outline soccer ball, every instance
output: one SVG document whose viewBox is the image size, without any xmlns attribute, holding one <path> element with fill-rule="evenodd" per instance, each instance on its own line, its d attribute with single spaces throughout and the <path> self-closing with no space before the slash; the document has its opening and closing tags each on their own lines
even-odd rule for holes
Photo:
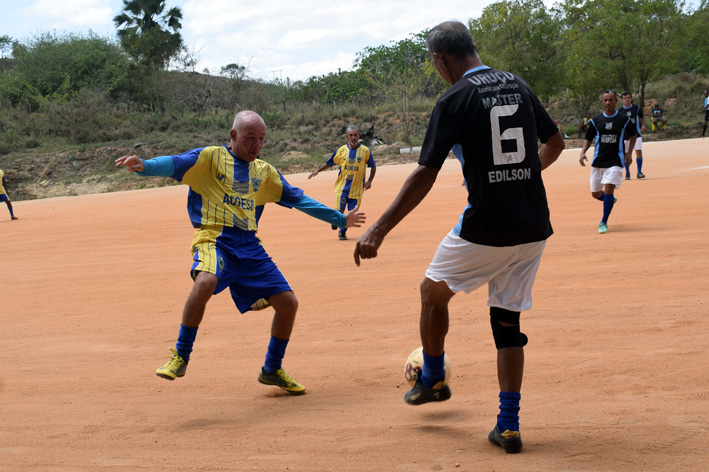
<svg viewBox="0 0 709 472">
<path fill-rule="evenodd" d="M 413 387 L 421 374 L 423 363 L 423 347 L 420 347 L 411 352 L 406 361 L 404 373 L 407 381 Z M 451 375 L 451 363 L 447 354 L 445 354 L 444 358 L 445 378 L 444 380 L 447 385 Z"/>
</svg>

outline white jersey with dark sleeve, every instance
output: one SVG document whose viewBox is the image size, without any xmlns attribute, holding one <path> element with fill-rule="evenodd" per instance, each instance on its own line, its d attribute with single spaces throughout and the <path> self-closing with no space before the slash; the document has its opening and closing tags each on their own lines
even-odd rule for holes
<svg viewBox="0 0 709 472">
<path fill-rule="evenodd" d="M 546 194 L 541 175 L 541 164 L 538 153 L 538 139 L 543 143 L 559 131 L 557 126 L 545 110 L 532 90 L 523 80 L 510 73 L 482 66 L 470 71 L 441 96 L 434 108 L 422 147 L 419 164 L 440 170 L 453 144 L 460 144 L 463 157 L 461 161 L 468 190 L 468 205 L 461 215 L 454 232 L 463 239 L 476 244 L 500 247 L 516 245 L 545 240 L 553 233 L 550 221 Z"/>
</svg>

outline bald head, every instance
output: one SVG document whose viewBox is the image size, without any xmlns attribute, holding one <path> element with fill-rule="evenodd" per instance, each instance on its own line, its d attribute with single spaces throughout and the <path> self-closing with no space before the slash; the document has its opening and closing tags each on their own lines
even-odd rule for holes
<svg viewBox="0 0 709 472">
<path fill-rule="evenodd" d="M 260 124 L 265 128 L 266 126 L 264 121 L 255 111 L 245 110 L 237 113 L 234 119 L 232 129 L 237 130 L 237 131 L 246 124 Z"/>
<path fill-rule="evenodd" d="M 231 142 L 229 148 L 237 157 L 247 162 L 252 162 L 259 157 L 261 149 L 265 141 L 266 125 L 263 119 L 256 113 L 248 110 L 240 112 L 235 116 L 232 129 L 230 131 Z"/>
</svg>

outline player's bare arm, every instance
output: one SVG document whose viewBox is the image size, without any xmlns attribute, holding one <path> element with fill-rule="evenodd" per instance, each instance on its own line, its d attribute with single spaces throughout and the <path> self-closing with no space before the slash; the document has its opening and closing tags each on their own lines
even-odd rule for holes
<svg viewBox="0 0 709 472">
<path fill-rule="evenodd" d="M 355 265 L 360 266 L 360 258 L 366 259 L 377 257 L 378 249 L 383 242 L 384 238 L 399 222 L 419 204 L 431 189 L 437 177 L 438 170 L 420 164 L 409 176 L 394 201 L 382 215 L 365 233 L 357 242 L 354 253 Z"/>
<path fill-rule="evenodd" d="M 540 147 L 539 156 L 541 163 L 541 169 L 544 170 L 555 162 L 565 147 L 565 142 L 560 133 L 558 132 Z"/>
<path fill-rule="evenodd" d="M 581 166 L 585 166 L 584 160 L 585 161 L 587 161 L 586 152 L 592 143 L 588 140 L 584 140 L 584 144 L 583 144 L 579 160 Z"/>
<path fill-rule="evenodd" d="M 370 175 L 368 179 L 365 183 L 363 189 L 367 190 L 371 188 L 372 182 L 376 173 L 376 167 L 372 167 L 370 170 Z"/>
<path fill-rule="evenodd" d="M 326 169 L 330 167 L 327 163 L 325 164 L 324 164 L 319 168 L 315 171 L 311 173 L 308 177 L 308 179 L 312 179 L 311 178 L 316 176 L 321 171 Z"/>
<path fill-rule="evenodd" d="M 145 166 L 143 162 L 139 157 L 135 156 L 124 156 L 115 160 L 116 167 L 127 167 L 130 172 L 140 172 L 144 170 Z"/>
</svg>

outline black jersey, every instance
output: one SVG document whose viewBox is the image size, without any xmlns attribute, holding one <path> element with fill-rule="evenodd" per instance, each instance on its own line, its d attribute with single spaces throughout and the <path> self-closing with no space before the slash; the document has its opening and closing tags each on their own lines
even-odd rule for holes
<svg viewBox="0 0 709 472">
<path fill-rule="evenodd" d="M 440 169 L 454 144 L 461 144 L 463 173 L 468 190 L 468 203 L 454 232 L 467 241 L 478 244 L 499 247 L 516 245 L 545 240 L 553 233 L 550 221 L 545 189 L 541 177 L 541 164 L 538 153 L 538 138 L 543 143 L 558 132 L 557 126 L 545 110 L 532 90 L 523 80 L 509 73 L 482 66 L 472 70 L 441 96 L 434 107 L 422 147 L 419 164 Z"/>
<path fill-rule="evenodd" d="M 639 106 L 635 104 L 631 104 L 631 106 L 627 108 L 624 106 L 621 107 L 620 112 L 629 118 L 636 130 L 637 137 L 641 137 L 641 122 L 640 118 L 644 116 L 643 110 Z M 625 138 L 625 139 L 629 139 L 629 136 Z"/>
<path fill-rule="evenodd" d="M 630 118 L 617 110 L 613 116 L 606 116 L 605 112 L 595 116 L 591 121 L 586 134 L 585 139 L 594 143 L 594 153 L 591 165 L 598 168 L 608 168 L 616 166 L 623 167 L 625 159 L 624 152 L 624 141 L 637 134 L 635 127 Z"/>
</svg>

